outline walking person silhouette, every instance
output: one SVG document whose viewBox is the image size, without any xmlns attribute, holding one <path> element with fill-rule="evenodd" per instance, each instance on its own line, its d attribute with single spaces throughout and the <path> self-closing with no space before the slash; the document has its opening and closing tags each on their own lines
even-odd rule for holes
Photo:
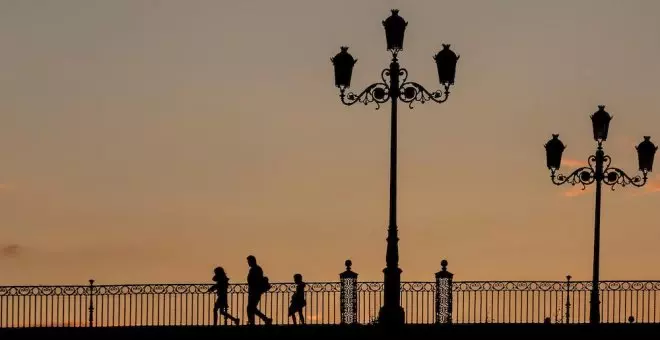
<svg viewBox="0 0 660 340">
<path fill-rule="evenodd" d="M 233 316 L 228 313 L 228 301 L 227 296 L 228 292 L 229 280 L 223 268 L 221 267 L 216 267 L 214 270 L 214 275 L 212 279 L 216 283 L 209 288 L 208 292 L 216 292 L 217 296 L 213 311 L 213 325 L 216 326 L 218 322 L 218 311 L 224 317 L 226 325 L 228 319 L 232 320 L 234 324 L 238 325 L 240 320 L 236 317 Z"/>
<path fill-rule="evenodd" d="M 289 317 L 292 317 L 294 325 L 297 324 L 296 313 L 298 314 L 301 324 L 305 324 L 305 320 L 303 312 L 303 308 L 306 306 L 305 293 L 305 288 L 306 284 L 303 282 L 301 274 L 294 274 L 294 281 L 296 285 L 296 290 L 292 297 L 291 302 L 289 309 Z"/>
<path fill-rule="evenodd" d="M 256 259 L 253 255 L 247 256 L 247 261 L 250 268 L 247 279 L 248 283 L 248 302 L 247 306 L 248 324 L 253 326 L 255 323 L 255 315 L 259 317 L 266 325 L 272 324 L 272 319 L 263 314 L 258 308 L 261 299 L 261 295 L 270 289 L 270 284 L 267 277 L 264 276 L 262 268 L 257 263 Z"/>
</svg>

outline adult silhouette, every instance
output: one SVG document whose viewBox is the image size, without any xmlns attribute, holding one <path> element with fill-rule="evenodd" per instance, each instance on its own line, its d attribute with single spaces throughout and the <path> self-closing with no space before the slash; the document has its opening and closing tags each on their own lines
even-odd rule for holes
<svg viewBox="0 0 660 340">
<path fill-rule="evenodd" d="M 272 319 L 263 314 L 258 308 L 262 294 L 266 292 L 270 287 L 268 280 L 264 275 L 261 267 L 257 263 L 256 259 L 253 255 L 247 256 L 247 261 L 250 268 L 247 279 L 248 285 L 248 302 L 247 307 L 248 325 L 255 325 L 255 315 L 259 317 L 264 323 L 268 325 L 272 323 Z"/>
</svg>

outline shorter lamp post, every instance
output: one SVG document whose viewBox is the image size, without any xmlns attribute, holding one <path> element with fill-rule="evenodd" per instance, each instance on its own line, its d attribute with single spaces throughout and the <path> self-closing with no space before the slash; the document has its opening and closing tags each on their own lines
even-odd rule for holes
<svg viewBox="0 0 660 340">
<path fill-rule="evenodd" d="M 657 148 L 650 140 L 650 136 L 645 136 L 643 141 L 636 147 L 638 155 L 639 170 L 642 174 L 631 177 L 622 170 L 611 166 L 611 158 L 603 151 L 603 142 L 607 140 L 609 126 L 612 116 L 604 110 L 606 106 L 600 105 L 598 111 L 591 116 L 593 128 L 593 136 L 598 145 L 595 154 L 588 157 L 588 166 L 579 168 L 568 175 L 559 174 L 556 172 L 560 169 L 562 154 L 566 147 L 559 139 L 559 134 L 553 134 L 551 139 L 545 145 L 547 166 L 551 173 L 552 182 L 557 185 L 568 183 L 573 185 L 582 184 L 584 190 L 587 185 L 596 183 L 595 207 L 594 253 L 593 260 L 593 274 L 590 301 L 590 323 L 596 324 L 600 322 L 599 299 L 599 265 L 600 243 L 601 193 L 601 187 L 603 183 L 610 186 L 613 191 L 616 185 L 624 186 L 629 185 L 640 187 L 646 184 L 648 173 L 652 171 L 654 156 Z"/>
</svg>

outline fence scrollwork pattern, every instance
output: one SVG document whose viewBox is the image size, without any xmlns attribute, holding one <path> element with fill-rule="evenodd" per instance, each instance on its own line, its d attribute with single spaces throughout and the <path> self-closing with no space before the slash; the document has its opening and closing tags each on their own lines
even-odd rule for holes
<svg viewBox="0 0 660 340">
<path fill-rule="evenodd" d="M 210 284 L 133 284 L 123 285 L 0 286 L 0 327 L 70 326 L 77 327 L 90 326 L 209 325 L 212 321 L 212 307 L 216 296 L 208 292 Z M 537 323 L 549 318 L 554 322 L 577 323 L 588 322 L 590 281 L 448 281 L 446 277 L 437 277 L 435 282 L 401 282 L 401 303 L 406 311 L 406 323 L 461 323 L 510 322 Z M 383 282 L 359 282 L 356 274 L 341 278 L 339 282 L 311 282 L 306 285 L 307 306 L 305 312 L 307 322 L 313 324 L 370 323 L 377 318 L 383 295 Z M 602 281 L 600 285 L 602 317 L 605 323 L 627 322 L 630 316 L 638 323 L 660 323 L 660 281 Z M 289 324 L 288 305 L 295 290 L 294 283 L 274 283 L 262 299 L 260 309 L 280 324 Z M 228 291 L 229 312 L 244 320 L 247 300 L 247 284 L 230 284 Z"/>
</svg>

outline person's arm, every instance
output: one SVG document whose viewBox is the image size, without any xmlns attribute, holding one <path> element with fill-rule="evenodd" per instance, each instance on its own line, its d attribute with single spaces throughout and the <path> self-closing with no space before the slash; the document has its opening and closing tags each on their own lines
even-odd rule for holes
<svg viewBox="0 0 660 340">
<path fill-rule="evenodd" d="M 207 292 L 213 292 L 217 290 L 218 288 L 216 283 L 215 285 L 213 285 L 209 288 Z"/>
</svg>

